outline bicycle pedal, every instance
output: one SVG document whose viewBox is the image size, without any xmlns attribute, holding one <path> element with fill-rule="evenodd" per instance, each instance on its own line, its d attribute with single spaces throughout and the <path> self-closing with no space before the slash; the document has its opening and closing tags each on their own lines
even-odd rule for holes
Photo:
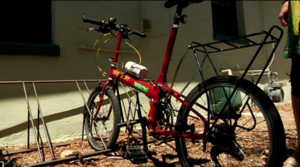
<svg viewBox="0 0 300 167">
<path fill-rule="evenodd" d="M 147 153 L 138 145 L 133 145 L 131 146 L 126 146 L 126 153 L 128 157 L 131 161 L 132 163 L 137 164 L 147 163 L 148 157 Z"/>
</svg>

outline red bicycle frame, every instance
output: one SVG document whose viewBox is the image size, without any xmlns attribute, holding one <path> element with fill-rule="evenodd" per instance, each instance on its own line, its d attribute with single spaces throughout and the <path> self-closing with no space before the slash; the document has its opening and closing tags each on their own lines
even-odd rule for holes
<svg viewBox="0 0 300 167">
<path fill-rule="evenodd" d="M 166 80 L 169 66 L 171 59 L 172 53 L 176 38 L 179 27 L 181 12 L 182 14 L 182 7 L 178 6 L 177 8 L 176 15 L 170 34 L 168 43 L 164 58 L 163 65 L 159 77 L 153 85 L 141 80 L 136 79 L 126 74 L 121 70 L 117 69 L 116 65 L 118 61 L 118 57 L 120 53 L 120 49 L 123 37 L 123 33 L 118 33 L 117 42 L 114 57 L 111 61 L 112 65 L 109 74 L 109 79 L 104 83 L 102 91 L 100 97 L 100 101 L 98 104 L 97 110 L 94 116 L 95 120 L 102 104 L 104 95 L 106 90 L 107 86 L 114 84 L 113 80 L 119 79 L 118 81 L 130 86 L 143 93 L 151 99 L 150 104 L 150 111 L 148 117 L 148 128 L 152 133 L 156 133 L 168 135 L 188 138 L 195 139 L 201 139 L 207 131 L 207 122 L 205 118 L 199 113 L 192 108 L 191 108 L 189 104 L 184 101 L 185 97 L 184 95 L 170 88 L 167 84 Z M 162 90 L 168 92 L 185 106 L 191 109 L 191 111 L 201 118 L 205 125 L 204 132 L 200 133 L 179 133 L 175 131 L 170 131 L 157 128 L 161 126 L 159 126 L 159 121 L 155 119 L 158 111 L 158 105 L 161 99 Z"/>
</svg>

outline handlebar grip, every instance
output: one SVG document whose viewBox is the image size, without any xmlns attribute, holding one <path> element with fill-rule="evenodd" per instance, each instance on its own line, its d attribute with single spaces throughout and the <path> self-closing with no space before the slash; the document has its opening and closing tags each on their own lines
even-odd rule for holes
<svg viewBox="0 0 300 167">
<path fill-rule="evenodd" d="M 86 22 L 101 26 L 103 25 L 103 21 L 98 20 L 94 19 L 87 18 L 87 17 L 84 13 L 82 17 L 84 23 L 85 22 Z"/>
<path fill-rule="evenodd" d="M 138 35 L 139 36 L 143 38 L 147 37 L 145 36 L 147 35 L 143 33 L 138 31 L 132 30 L 131 29 L 132 34 Z"/>
</svg>

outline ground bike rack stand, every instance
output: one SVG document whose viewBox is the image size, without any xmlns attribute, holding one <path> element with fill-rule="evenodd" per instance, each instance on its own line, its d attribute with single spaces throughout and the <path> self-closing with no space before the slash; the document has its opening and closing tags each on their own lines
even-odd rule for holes
<svg viewBox="0 0 300 167">
<path fill-rule="evenodd" d="M 26 165 L 25 167 L 35 167 L 51 165 L 77 160 L 82 160 L 85 158 L 91 157 L 116 151 L 118 147 L 114 150 L 110 149 L 83 154 L 78 155 L 74 155 L 59 159 L 55 156 L 52 141 L 50 134 L 48 130 L 47 123 L 45 122 L 42 107 L 40 103 L 37 89 L 35 85 L 42 84 L 63 84 L 67 83 L 71 84 L 75 84 L 82 99 L 86 108 L 87 106 L 87 100 L 84 96 L 82 91 L 85 89 L 90 96 L 91 91 L 96 88 L 94 87 L 89 88 L 88 83 L 93 82 L 99 84 L 104 80 L 37 80 L 33 81 L 0 81 L 0 85 L 21 85 L 23 90 L 24 96 L 26 101 L 28 117 L 27 118 L 27 149 L 22 150 L 12 151 L 2 153 L 0 148 L 0 155 L 3 155 L 5 157 L 10 156 L 15 154 L 32 152 L 37 150 L 40 160 L 41 161 L 35 164 Z M 34 120 L 32 106 L 30 105 L 28 91 L 29 85 L 32 85 L 33 91 L 37 105 L 37 116 L 36 121 Z M 31 127 L 33 132 L 36 147 L 30 147 L 30 131 Z M 45 160 L 45 154 L 44 149 L 47 148 L 50 150 L 52 160 Z M 47 141 L 43 143 L 40 128 L 40 123 L 43 127 L 44 131 Z M 55 145 L 55 147 L 70 145 L 70 143 L 64 143 Z M 82 140 L 84 136 L 84 127 L 82 127 Z M 149 140 L 151 141 L 147 141 L 148 144 L 156 141 Z M 81 88 L 80 84 L 84 84 L 84 88 L 82 88 Z M 143 143 L 140 144 L 144 145 Z"/>
<path fill-rule="evenodd" d="M 84 103 L 86 106 L 86 99 L 85 99 L 81 88 L 79 83 L 83 83 L 88 93 L 90 94 L 90 90 L 87 84 L 89 82 L 95 82 L 99 83 L 102 80 L 37 80 L 35 81 L 0 81 L 0 86 L 3 85 L 21 84 L 22 85 L 26 102 L 28 115 L 27 120 L 27 149 L 18 151 L 8 152 L 3 154 L 4 156 L 8 156 L 19 153 L 24 153 L 34 151 L 38 151 L 41 163 L 35 164 L 38 166 L 42 166 L 48 164 L 66 161 L 67 160 L 73 160 L 77 158 L 73 157 L 69 157 L 65 159 L 59 160 L 54 160 L 56 159 L 53 148 L 52 142 L 43 114 L 41 105 L 39 100 L 38 93 L 36 88 L 36 84 L 52 84 L 61 83 L 59 84 L 68 83 L 75 83 L 81 96 Z M 27 89 L 28 84 L 32 84 L 33 91 L 37 105 L 37 123 L 35 124 L 32 111 L 32 108 L 29 101 Z M 53 161 L 45 162 L 45 155 L 43 143 L 40 130 L 40 124 L 42 124 L 47 141 L 47 147 L 49 148 L 51 155 Z M 33 132 L 36 148 L 30 148 L 30 131 L 31 127 Z M 98 152 L 87 154 L 82 157 L 93 156 L 96 154 L 101 154 Z M 61 144 L 55 146 L 63 146 L 68 144 Z M 84 135 L 84 131 L 82 131 L 82 136 Z M 104 152 L 108 152 L 111 150 L 107 150 Z"/>
<path fill-rule="evenodd" d="M 108 149 L 100 151 L 97 151 L 89 153 L 76 156 L 70 156 L 62 159 L 58 159 L 44 162 L 42 162 L 30 165 L 22 166 L 25 167 L 40 167 L 50 165 L 55 165 L 60 163 L 67 162 L 71 161 L 78 160 L 90 157 L 97 156 L 103 154 L 105 154 L 110 153 L 115 151 L 120 148 L 118 148 L 118 147 L 113 150 L 112 149 Z M 149 144 L 156 142 L 155 140 L 151 140 L 146 143 Z M 143 143 L 140 144 L 143 145 Z"/>
</svg>

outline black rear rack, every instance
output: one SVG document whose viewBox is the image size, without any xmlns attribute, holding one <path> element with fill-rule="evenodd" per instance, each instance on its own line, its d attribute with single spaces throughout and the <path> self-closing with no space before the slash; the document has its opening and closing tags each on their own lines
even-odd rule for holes
<svg viewBox="0 0 300 167">
<path fill-rule="evenodd" d="M 278 26 L 274 25 L 267 31 L 256 33 L 251 34 L 236 38 L 203 44 L 198 43 L 193 41 L 188 47 L 185 53 L 182 57 L 177 67 L 173 80 L 172 87 L 175 81 L 177 74 L 182 62 L 186 56 L 189 50 L 192 50 L 194 54 L 198 68 L 199 72 L 197 71 L 181 92 L 183 92 L 195 78 L 197 74 L 201 73 L 200 74 L 202 81 L 205 81 L 203 70 L 201 69 L 205 61 L 208 59 L 216 75 L 220 75 L 218 71 L 210 57 L 210 54 L 241 49 L 257 46 L 258 48 L 244 71 L 240 79 L 244 79 L 247 73 L 252 66 L 257 57 L 264 45 L 268 44 L 272 44 L 273 48 L 261 72 L 257 77 L 258 77 L 255 84 L 257 85 L 260 81 L 265 72 L 266 69 L 270 63 L 279 44 L 282 38 L 283 34 L 283 30 Z M 205 56 L 200 64 L 197 52 L 204 53 Z M 236 41 L 243 41 L 243 44 L 240 44 Z M 222 48 L 218 47 L 222 44 Z"/>
<path fill-rule="evenodd" d="M 199 52 L 205 53 L 206 55 L 214 53 L 229 51 L 233 50 L 246 48 L 250 47 L 259 46 L 257 50 L 244 71 L 243 75 L 240 77 L 243 79 L 253 64 L 264 45 L 269 44 L 274 44 L 274 46 L 263 68 L 261 73 L 258 77 L 256 84 L 258 84 L 266 69 L 270 63 L 275 52 L 282 38 L 283 34 L 283 30 L 277 26 L 272 26 L 269 31 L 265 31 L 244 36 L 237 38 L 215 42 L 204 44 L 200 44 L 196 42 L 192 42 L 190 48 L 194 50 L 194 53 Z M 238 40 L 243 40 L 247 42 L 247 44 L 240 46 L 234 43 L 234 42 Z M 255 41 L 250 39 L 250 37 L 257 37 L 259 36 L 263 37 L 263 41 Z M 228 47 L 222 48 L 220 48 L 216 46 L 222 43 L 227 45 L 224 45 Z M 279 32 L 280 33 L 275 36 L 274 34 L 274 30 L 278 30 Z M 218 74 L 215 67 L 212 63 L 212 65 L 216 73 L 217 76 Z"/>
<path fill-rule="evenodd" d="M 214 53 L 239 49 L 255 46 L 269 44 L 275 43 L 277 44 L 279 43 L 281 39 L 283 34 L 283 30 L 277 26 L 272 26 L 269 31 L 265 31 L 244 36 L 236 38 L 214 42 L 209 43 L 205 44 L 201 44 L 196 42 L 192 42 L 191 46 L 188 46 L 192 49 L 195 49 L 196 51 L 209 54 Z M 259 36 L 263 36 L 265 37 L 263 41 L 255 41 L 249 38 L 252 37 L 256 37 Z M 280 34 L 277 37 L 272 34 L 274 30 L 275 29 L 279 30 Z M 228 46 L 224 48 L 219 48 L 217 45 L 220 44 L 225 44 Z M 241 45 L 243 46 L 238 45 L 236 41 L 241 41 L 241 40 L 245 42 L 242 42 L 247 44 Z M 274 52 L 277 48 L 273 48 L 275 49 Z"/>
</svg>

